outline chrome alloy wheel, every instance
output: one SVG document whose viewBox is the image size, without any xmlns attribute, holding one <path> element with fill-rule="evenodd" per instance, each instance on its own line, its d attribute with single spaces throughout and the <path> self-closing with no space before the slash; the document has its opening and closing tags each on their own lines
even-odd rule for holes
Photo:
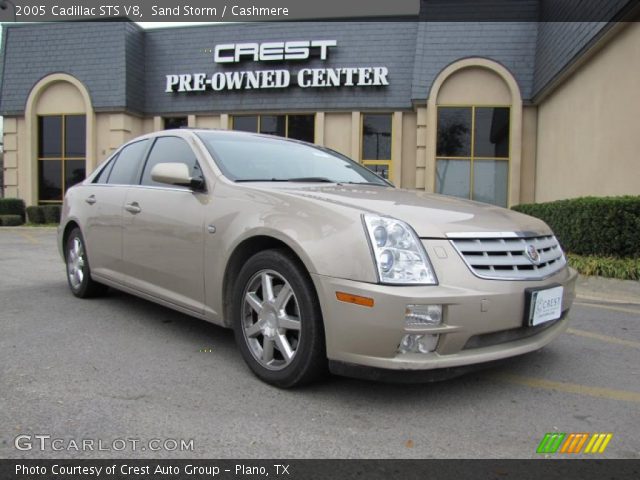
<svg viewBox="0 0 640 480">
<path fill-rule="evenodd" d="M 282 370 L 292 362 L 297 352 L 301 335 L 301 323 L 299 303 L 289 282 L 280 274 L 272 270 L 261 270 L 253 275 L 247 284 L 243 294 L 242 321 L 242 328 L 245 341 L 255 359 L 264 367 L 271 370 Z"/>
<path fill-rule="evenodd" d="M 81 239 L 76 236 L 73 239 L 67 253 L 67 270 L 70 283 L 73 289 L 76 290 L 80 288 L 84 279 L 84 270 L 85 264 L 84 255 L 84 251 Z"/>
</svg>

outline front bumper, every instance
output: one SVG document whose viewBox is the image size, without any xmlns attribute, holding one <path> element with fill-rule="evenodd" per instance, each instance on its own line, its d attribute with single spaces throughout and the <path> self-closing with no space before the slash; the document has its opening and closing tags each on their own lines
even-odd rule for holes
<svg viewBox="0 0 640 480">
<path fill-rule="evenodd" d="M 312 278 L 318 292 L 324 318 L 328 359 L 333 371 L 351 376 L 365 376 L 371 378 L 372 368 L 374 378 L 381 377 L 379 369 L 398 371 L 420 371 L 440 369 L 449 369 L 453 377 L 461 372 L 460 367 L 483 364 L 523 354 L 540 349 L 566 330 L 568 323 L 568 313 L 575 296 L 576 272 L 566 267 L 547 279 L 539 281 L 506 281 L 477 279 L 467 270 L 454 271 L 447 275 L 438 275 L 442 282 L 436 286 L 392 286 L 365 283 L 313 274 Z M 564 288 L 561 319 L 534 327 L 526 327 L 524 319 L 525 289 L 543 287 L 561 284 Z M 443 304 L 443 322 L 439 327 L 406 329 L 404 319 L 406 306 L 412 304 Z M 430 353 L 399 353 L 398 349 L 402 336 L 408 333 L 425 334 L 439 334 L 439 339 L 436 350 Z M 335 296 L 338 291 L 375 299 L 371 308 L 338 301 Z M 361 367 L 370 368 L 366 375 L 356 374 L 364 371 Z"/>
</svg>

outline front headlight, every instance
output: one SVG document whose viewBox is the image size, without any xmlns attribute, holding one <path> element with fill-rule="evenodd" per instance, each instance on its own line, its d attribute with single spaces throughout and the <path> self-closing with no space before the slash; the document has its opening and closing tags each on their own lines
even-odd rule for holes
<svg viewBox="0 0 640 480">
<path fill-rule="evenodd" d="M 364 213 L 363 218 L 376 265 L 380 282 L 391 284 L 412 284 L 433 285 L 437 284 L 436 276 L 422 244 L 413 229 L 405 222 L 389 217 L 383 217 Z"/>
</svg>

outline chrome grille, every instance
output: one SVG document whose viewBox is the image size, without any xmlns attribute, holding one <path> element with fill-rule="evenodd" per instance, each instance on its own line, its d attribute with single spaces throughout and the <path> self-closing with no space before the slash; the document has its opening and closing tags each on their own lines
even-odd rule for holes
<svg viewBox="0 0 640 480">
<path fill-rule="evenodd" d="M 513 237 L 451 238 L 452 243 L 467 265 L 476 276 L 489 279 L 510 280 L 537 280 L 545 278 L 557 272 L 567 264 L 561 248 L 554 235 L 547 236 Z M 533 244 L 539 255 L 539 262 L 533 262 L 527 254 L 527 250 Z"/>
</svg>

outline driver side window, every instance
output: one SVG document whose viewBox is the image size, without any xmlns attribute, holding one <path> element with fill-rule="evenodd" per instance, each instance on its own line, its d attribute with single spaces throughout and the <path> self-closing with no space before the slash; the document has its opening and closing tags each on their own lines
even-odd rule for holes
<svg viewBox="0 0 640 480">
<path fill-rule="evenodd" d="M 156 164 L 163 163 L 184 163 L 189 167 L 190 175 L 195 178 L 202 178 L 203 175 L 195 155 L 193 151 L 186 141 L 181 138 L 172 136 L 168 136 L 157 138 L 148 157 L 142 176 L 141 185 L 167 187 L 166 184 L 155 182 L 151 177 L 151 171 Z"/>
</svg>

